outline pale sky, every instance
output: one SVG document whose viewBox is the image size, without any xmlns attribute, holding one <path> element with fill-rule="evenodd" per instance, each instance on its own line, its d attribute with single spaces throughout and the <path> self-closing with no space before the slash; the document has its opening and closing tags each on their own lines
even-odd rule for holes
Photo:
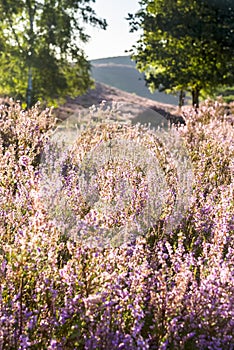
<svg viewBox="0 0 234 350">
<path fill-rule="evenodd" d="M 107 30 L 100 30 L 102 29 L 88 27 L 86 31 L 91 37 L 89 43 L 84 46 L 84 50 L 89 59 L 93 59 L 127 55 L 125 51 L 131 49 L 132 45 L 141 37 L 139 32 L 130 33 L 129 31 L 130 27 L 128 21 L 124 18 L 128 17 L 128 13 L 136 13 L 139 8 L 138 0 L 96 0 L 95 4 L 91 4 L 95 10 L 98 17 L 105 18 L 108 24 Z"/>
</svg>

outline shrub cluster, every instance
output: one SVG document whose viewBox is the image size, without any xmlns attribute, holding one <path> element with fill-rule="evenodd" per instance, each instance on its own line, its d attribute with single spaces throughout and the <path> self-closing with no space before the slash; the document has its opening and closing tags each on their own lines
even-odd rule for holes
<svg viewBox="0 0 234 350">
<path fill-rule="evenodd" d="M 154 143 L 163 175 L 169 187 L 161 214 L 133 240 L 114 246 L 94 246 L 87 244 L 87 240 L 76 239 L 74 232 L 80 232 L 84 228 L 97 236 L 100 230 L 107 229 L 108 234 L 122 226 L 124 221 L 132 222 L 146 204 L 145 194 L 148 189 L 143 170 L 145 162 L 139 162 L 139 168 L 134 170 L 125 158 L 109 158 L 98 174 L 92 171 L 93 157 L 88 167 L 89 172 L 97 181 L 90 180 L 90 188 L 85 182 L 86 198 L 82 197 L 79 185 L 80 170 L 79 165 L 81 160 L 85 170 L 86 163 L 82 157 L 94 146 L 94 130 L 99 143 L 105 135 L 111 135 L 111 128 L 118 128 L 117 124 L 101 124 L 90 131 L 88 125 L 66 158 L 53 164 L 61 168 L 60 202 L 46 201 L 40 188 L 45 185 L 45 169 L 41 169 L 40 165 L 43 149 L 52 147 L 49 142 L 55 123 L 49 111 L 40 111 L 38 105 L 29 111 L 23 111 L 18 104 L 0 106 L 0 326 L 0 349 L 114 349 L 201 349 L 234 349 L 234 197 L 234 128 L 224 114 L 220 105 L 208 103 L 196 111 L 189 111 L 185 114 L 186 124 L 178 129 L 184 146 L 188 150 L 194 171 L 192 189 L 188 207 L 181 218 L 168 229 L 165 224 L 173 204 L 173 190 L 177 180 L 169 150 L 167 153 L 159 142 Z M 113 209 L 122 187 L 114 182 L 116 178 L 122 178 L 126 188 L 133 188 L 132 192 L 125 193 L 117 216 Z M 140 128 L 121 125 L 125 139 L 134 141 L 140 134 Z M 152 148 L 152 138 L 144 138 L 144 147 Z M 56 158 L 56 150 L 52 150 L 52 155 Z M 103 206 L 93 209 L 96 203 Z M 53 209 L 47 203 L 53 203 Z"/>
</svg>

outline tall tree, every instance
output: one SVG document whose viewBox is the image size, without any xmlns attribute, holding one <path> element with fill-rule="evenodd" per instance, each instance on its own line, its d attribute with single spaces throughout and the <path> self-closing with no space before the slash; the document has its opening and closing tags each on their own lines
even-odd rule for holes
<svg viewBox="0 0 234 350">
<path fill-rule="evenodd" d="M 233 85 L 234 79 L 234 0 L 140 0 L 141 9 L 134 15 L 130 14 L 128 18 L 132 31 L 141 29 L 142 33 L 138 42 L 130 51 L 132 58 L 136 61 L 138 70 L 145 73 L 146 82 L 151 90 L 157 89 L 168 92 L 191 91 L 193 105 L 199 106 L 199 96 L 202 90 L 209 93 L 214 87 L 222 85 Z"/>
<path fill-rule="evenodd" d="M 90 75 L 90 65 L 81 46 L 88 41 L 89 37 L 85 32 L 84 27 L 86 23 L 105 29 L 107 25 L 106 21 L 97 17 L 90 4 L 96 2 L 93 0 L 0 0 L 0 93 L 12 95 L 26 102 L 28 107 L 40 99 L 47 101 L 54 101 L 67 95 L 74 96 L 85 92 L 92 82 Z"/>
</svg>

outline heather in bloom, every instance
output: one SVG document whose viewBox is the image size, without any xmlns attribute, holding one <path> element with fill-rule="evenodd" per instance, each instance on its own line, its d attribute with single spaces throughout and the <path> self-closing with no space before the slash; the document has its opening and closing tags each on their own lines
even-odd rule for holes
<svg viewBox="0 0 234 350">
<path fill-rule="evenodd" d="M 179 135 L 175 128 L 168 132 L 163 129 L 151 131 L 148 127 L 137 125 L 133 126 L 125 123 L 106 120 L 89 126 L 78 134 L 76 142 L 70 147 L 64 151 L 64 142 L 52 144 L 45 151 L 45 162 L 42 166 L 43 178 L 41 184 L 42 195 L 57 223 L 68 224 L 66 232 L 75 239 L 88 240 L 90 244 L 106 245 L 110 243 L 117 245 L 143 235 L 159 221 L 163 223 L 165 229 L 169 230 L 174 223 L 180 220 L 188 204 L 188 199 L 192 192 L 192 173 L 188 155 L 179 139 Z"/>
<path fill-rule="evenodd" d="M 37 105 L 31 111 L 23 111 L 17 103 L 0 107 L 0 338 L 0 349 L 104 349 L 133 349 L 224 349 L 230 350 L 234 348 L 234 238 L 233 164 L 234 154 L 234 134 L 232 122 L 221 105 L 208 102 L 198 111 L 188 111 L 185 116 L 186 126 L 161 134 L 140 126 L 133 126 L 122 121 L 100 121 L 86 125 L 78 131 L 76 142 L 71 145 L 51 142 L 55 129 L 55 123 L 50 111 L 41 111 Z M 192 168 L 193 176 L 185 176 Z M 121 145 L 123 152 L 118 154 Z"/>
</svg>

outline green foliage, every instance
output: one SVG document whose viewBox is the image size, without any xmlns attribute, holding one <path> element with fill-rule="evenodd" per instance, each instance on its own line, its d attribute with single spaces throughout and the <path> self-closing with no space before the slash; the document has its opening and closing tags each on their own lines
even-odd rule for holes
<svg viewBox="0 0 234 350">
<path fill-rule="evenodd" d="M 233 69 L 233 63 L 234 47 L 233 43 L 234 17 L 234 8 L 232 0 L 217 1 L 205 0 L 200 1 L 184 0 L 176 1 L 154 0 L 152 1 L 144 0 L 140 2 L 142 9 L 134 15 L 129 15 L 130 26 L 132 31 L 142 29 L 143 31 L 137 45 L 131 50 L 133 59 L 137 62 L 137 67 L 140 71 L 145 73 L 145 78 L 148 85 L 151 90 L 159 89 L 163 91 L 173 92 L 180 91 L 191 91 L 193 99 L 193 105 L 198 105 L 199 101 L 199 95 L 201 91 L 210 92 L 218 85 L 232 85 L 234 80 Z"/>
<path fill-rule="evenodd" d="M 222 96 L 223 99 L 226 103 L 230 103 L 234 102 L 234 86 L 232 87 L 222 87 L 218 89 L 217 88 L 216 95 L 217 96 Z"/>
<path fill-rule="evenodd" d="M 85 92 L 92 83 L 89 72 L 91 67 L 85 56 L 84 51 L 80 48 L 81 44 L 87 42 L 89 37 L 85 32 L 83 26 L 87 23 L 106 29 L 106 20 L 99 19 L 89 4 L 92 0 L 58 0 L 48 1 L 24 0 L 15 2 L 10 0 L 0 0 L 0 93 L 13 96 L 27 102 L 28 107 L 32 105 L 38 100 L 52 101 L 69 95 L 74 96 Z"/>
</svg>

